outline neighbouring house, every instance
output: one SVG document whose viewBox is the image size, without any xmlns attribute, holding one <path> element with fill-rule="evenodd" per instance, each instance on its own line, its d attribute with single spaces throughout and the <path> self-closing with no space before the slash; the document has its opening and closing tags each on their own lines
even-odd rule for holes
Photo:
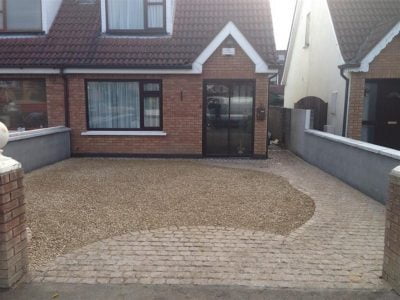
<svg viewBox="0 0 400 300">
<path fill-rule="evenodd" d="M 332 133 L 400 150 L 400 0 L 317 0 L 298 0 L 294 18 L 283 79 L 285 86 L 285 107 L 291 108 L 296 107 L 314 109 L 314 123 L 317 129 L 325 130 Z"/>
<path fill-rule="evenodd" d="M 269 0 L 32 0 L 0 0 L 0 118 L 13 132 L 58 126 L 71 127 L 71 147 L 73 155 L 128 156 L 242 156 L 265 158 L 267 153 L 267 119 L 269 79 L 277 72 L 275 44 Z"/>
</svg>

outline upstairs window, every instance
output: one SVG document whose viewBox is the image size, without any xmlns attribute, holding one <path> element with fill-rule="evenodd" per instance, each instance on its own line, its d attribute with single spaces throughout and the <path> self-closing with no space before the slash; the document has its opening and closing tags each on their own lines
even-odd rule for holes
<svg viewBox="0 0 400 300">
<path fill-rule="evenodd" d="M 41 0 L 0 0 L 0 32 L 38 32 L 42 31 Z"/>
<path fill-rule="evenodd" d="M 166 33 L 166 7 L 165 0 L 107 0 L 107 31 L 113 33 L 144 33 L 142 34 L 150 33 Z"/>
<path fill-rule="evenodd" d="M 311 12 L 307 14 L 306 21 L 305 38 L 305 43 L 304 48 L 308 48 L 310 45 L 310 38 L 311 22 Z"/>
</svg>

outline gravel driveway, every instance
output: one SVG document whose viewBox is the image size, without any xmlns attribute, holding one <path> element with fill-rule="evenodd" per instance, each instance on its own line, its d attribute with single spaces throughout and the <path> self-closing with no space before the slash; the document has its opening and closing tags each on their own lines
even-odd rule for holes
<svg viewBox="0 0 400 300">
<path fill-rule="evenodd" d="M 295 189 L 284 179 L 273 174 L 212 166 L 190 161 L 168 160 L 82 159 L 72 159 L 31 173 L 26 176 L 27 213 L 29 226 L 32 230 L 31 255 L 31 267 L 34 269 L 55 257 L 96 241 L 134 231 L 162 228 L 172 226 L 216 226 L 264 231 L 275 234 L 286 235 L 303 224 L 312 217 L 315 207 L 311 198 Z"/>
</svg>

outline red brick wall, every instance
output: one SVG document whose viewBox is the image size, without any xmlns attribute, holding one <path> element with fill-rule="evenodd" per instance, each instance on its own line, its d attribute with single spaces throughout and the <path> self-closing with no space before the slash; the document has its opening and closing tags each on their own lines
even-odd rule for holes
<svg viewBox="0 0 400 300">
<path fill-rule="evenodd" d="M 380 53 L 370 65 L 370 70 L 366 73 L 353 73 L 351 77 L 350 100 L 349 105 L 348 136 L 355 139 L 361 139 L 362 120 L 365 82 L 366 79 L 387 79 L 400 78 L 400 36 L 398 36 Z"/>
<path fill-rule="evenodd" d="M 245 53 L 236 43 L 232 45 L 227 45 L 227 42 L 224 42 L 215 52 L 208 60 L 203 67 L 203 75 L 202 73 L 204 79 L 255 79 L 255 66 L 248 56 Z M 222 56 L 222 48 L 225 47 L 229 48 L 233 47 L 237 50 L 235 56 Z"/>
<path fill-rule="evenodd" d="M 18 169 L 0 175 L 0 288 L 9 288 L 21 280 L 27 271 L 28 262 L 27 257 L 27 238 L 26 227 L 25 204 L 23 181 L 23 169 Z"/>
<path fill-rule="evenodd" d="M 268 107 L 268 76 L 265 74 L 256 74 L 254 64 L 241 48 L 238 44 L 228 45 L 226 40 L 208 60 L 203 67 L 203 79 L 241 79 L 254 80 L 256 84 L 256 94 L 255 92 L 256 102 L 255 107 Z M 256 120 L 255 123 L 254 148 L 254 156 L 266 156 L 267 120 L 261 121 Z M 222 47 L 235 48 L 236 50 L 235 56 L 222 56 Z"/>
<path fill-rule="evenodd" d="M 70 123 L 72 130 L 72 149 L 75 154 L 94 153 L 141 154 L 202 155 L 202 88 L 200 76 L 194 75 L 167 75 L 161 76 L 147 75 L 85 75 L 70 76 L 69 82 L 70 92 Z M 163 79 L 163 130 L 167 133 L 167 137 L 135 137 L 103 136 L 93 137 L 81 136 L 81 133 L 87 130 L 86 117 L 85 79 Z M 181 92 L 183 92 L 183 96 L 181 100 Z"/>
<path fill-rule="evenodd" d="M 70 126 L 72 130 L 72 150 L 74 154 L 144 154 L 177 155 L 190 155 L 201 156 L 203 131 L 202 125 L 203 111 L 203 81 L 207 79 L 253 79 L 256 83 L 256 107 L 262 106 L 267 107 L 268 84 L 267 75 L 255 75 L 255 65 L 238 45 L 233 45 L 236 49 L 236 55 L 232 57 L 222 56 L 222 47 L 231 45 L 221 45 L 203 66 L 203 74 L 197 75 L 69 75 L 69 100 Z M 81 133 L 87 131 L 85 79 L 163 79 L 163 130 L 167 133 L 167 137 L 105 136 L 82 136 Z M 48 76 L 46 80 L 49 126 L 65 125 L 63 79 L 59 76 Z M 254 151 L 256 156 L 265 156 L 266 152 L 267 121 L 255 121 L 255 136 Z M 181 91 L 183 95 L 181 100 Z"/>
<path fill-rule="evenodd" d="M 47 104 L 48 120 L 50 127 L 55 126 L 60 126 L 65 125 L 65 119 L 64 96 L 64 81 L 62 77 L 58 76 L 49 76 L 46 81 Z"/>
<path fill-rule="evenodd" d="M 383 275 L 383 279 L 387 280 L 391 286 L 395 289 L 397 293 L 400 293 L 400 169 L 395 169 L 390 176 L 389 193 L 389 197 L 386 206 L 386 220 L 385 241 L 384 254 Z"/>
<path fill-rule="evenodd" d="M 42 79 L 46 80 L 46 93 L 47 105 L 48 123 L 50 127 L 57 126 L 65 126 L 64 100 L 64 85 L 62 77 L 57 75 L 17 75 L 0 75 L 0 79 L 12 80 L 21 79 L 28 79 L 32 78 L 37 79 Z"/>
</svg>

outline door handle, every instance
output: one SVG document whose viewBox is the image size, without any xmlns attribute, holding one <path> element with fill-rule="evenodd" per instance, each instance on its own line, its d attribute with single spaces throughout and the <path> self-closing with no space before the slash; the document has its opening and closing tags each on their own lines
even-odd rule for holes
<svg viewBox="0 0 400 300">
<path fill-rule="evenodd" d="M 387 125 L 398 125 L 398 121 L 389 121 L 388 120 Z"/>
</svg>

